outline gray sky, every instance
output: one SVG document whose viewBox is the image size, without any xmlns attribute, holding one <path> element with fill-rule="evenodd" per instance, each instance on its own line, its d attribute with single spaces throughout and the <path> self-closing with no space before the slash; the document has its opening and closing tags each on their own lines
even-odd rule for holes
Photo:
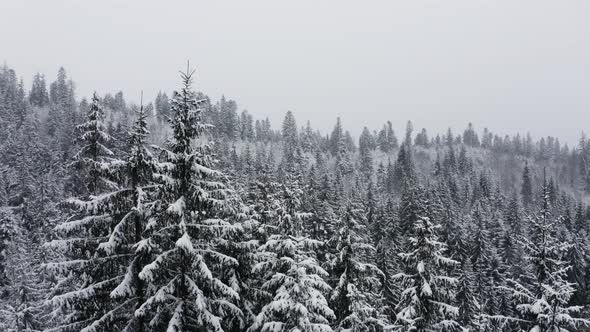
<svg viewBox="0 0 590 332">
<path fill-rule="evenodd" d="M 319 129 L 329 130 L 340 115 L 345 126 L 357 135 L 364 125 L 377 129 L 387 119 L 392 120 L 399 136 L 409 118 L 417 129 L 426 127 L 430 133 L 444 131 L 449 126 L 461 132 L 468 121 L 473 121 L 479 132 L 485 126 L 500 134 L 529 131 L 535 136 L 556 135 L 568 142 L 576 142 L 580 132 L 590 130 L 590 1 L 558 0 L 455 0 L 355 1 L 322 0 L 272 1 L 148 1 L 0 0 L 3 14 L 0 23 L 0 57 L 29 83 L 33 74 L 40 70 L 52 81 L 62 64 L 77 84 L 78 95 L 87 96 L 94 90 L 101 92 L 123 90 L 127 99 L 137 101 L 141 89 L 151 99 L 159 90 L 170 91 L 178 86 L 178 70 L 184 68 L 187 58 L 197 67 L 197 87 L 215 99 L 224 94 L 258 117 L 268 116 L 278 125 L 287 109 L 294 111 L 299 124 L 308 119 Z"/>
</svg>

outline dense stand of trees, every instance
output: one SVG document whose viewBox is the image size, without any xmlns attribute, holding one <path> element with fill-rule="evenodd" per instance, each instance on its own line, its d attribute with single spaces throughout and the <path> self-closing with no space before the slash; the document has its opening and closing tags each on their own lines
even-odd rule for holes
<svg viewBox="0 0 590 332">
<path fill-rule="evenodd" d="M 293 112 L 287 112 L 280 130 L 273 129 L 269 119 L 257 119 L 226 96 L 215 102 L 193 88 L 194 71 L 183 72 L 178 90 L 171 94 L 160 92 L 153 103 L 142 105 L 127 104 L 121 92 L 77 101 L 73 84 L 62 67 L 51 84 L 43 74 L 36 74 L 28 91 L 13 70 L 4 65 L 0 71 L 0 331 L 462 331 L 580 331 L 590 328 L 590 230 L 590 141 L 583 135 L 577 148 L 562 146 L 557 138 L 546 137 L 534 142 L 530 135 L 500 136 L 485 129 L 480 137 L 471 122 L 462 134 L 429 135 L 425 128 L 415 132 L 411 121 L 399 140 L 389 120 L 378 130 L 363 129 L 357 142 L 338 120 L 328 136 L 314 129 L 309 121 L 300 128 Z"/>
</svg>

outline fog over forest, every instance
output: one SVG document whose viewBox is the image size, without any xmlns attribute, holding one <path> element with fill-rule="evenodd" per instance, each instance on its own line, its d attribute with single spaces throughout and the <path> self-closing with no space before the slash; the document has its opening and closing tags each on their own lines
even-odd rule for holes
<svg viewBox="0 0 590 332">
<path fill-rule="evenodd" d="M 4 62 L 19 73 L 28 88 L 37 71 L 52 77 L 62 65 L 76 84 L 78 97 L 91 98 L 94 91 L 103 94 L 123 91 L 127 101 L 139 103 L 141 90 L 147 99 L 154 100 L 160 90 L 169 94 L 177 88 L 177 72 L 189 59 L 198 71 L 198 88 L 216 100 L 223 95 L 239 102 L 239 108 L 248 110 L 262 118 L 269 117 L 274 127 L 279 127 L 284 113 L 291 109 L 301 123 L 310 119 L 315 128 L 329 132 L 337 115 L 357 139 L 365 126 L 377 128 L 390 118 L 397 132 L 403 132 L 408 119 L 418 128 L 426 127 L 432 132 L 444 132 L 449 127 L 460 133 L 468 121 L 502 134 L 530 133 L 534 138 L 554 136 L 571 146 L 578 143 L 580 133 L 589 129 L 582 124 L 590 121 L 588 89 L 590 85 L 590 2 L 581 0 L 554 1 L 550 0 L 490 1 L 454 0 L 370 1 L 362 6 L 352 1 L 322 0 L 303 0 L 285 3 L 269 0 L 232 1 L 136 0 L 77 1 L 73 0 L 21 0 L 2 2 L 4 16 L 0 23 L 0 64 Z"/>
</svg>

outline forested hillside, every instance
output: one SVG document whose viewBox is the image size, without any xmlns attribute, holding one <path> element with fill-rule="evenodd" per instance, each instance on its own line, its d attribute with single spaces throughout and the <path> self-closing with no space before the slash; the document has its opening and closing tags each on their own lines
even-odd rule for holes
<svg viewBox="0 0 590 332">
<path fill-rule="evenodd" d="M 27 88 L 14 70 L 6 66 L 0 68 L 0 331 L 434 331 L 590 331 L 590 150 L 590 141 L 583 136 L 574 148 L 561 143 L 557 137 L 532 138 L 527 132 L 512 136 L 479 129 L 467 119 L 464 132 L 431 133 L 408 122 L 405 133 L 395 133 L 389 120 L 380 128 L 344 128 L 338 118 L 331 133 L 323 133 L 288 110 L 280 128 L 272 128 L 271 121 L 239 109 L 237 102 L 224 97 L 216 101 L 198 90 L 198 74 L 189 69 L 180 76 L 177 90 L 138 105 L 126 102 L 122 92 L 81 98 L 62 67 L 54 80 L 38 73 Z M 349 130 L 363 133 L 356 139 Z"/>
</svg>

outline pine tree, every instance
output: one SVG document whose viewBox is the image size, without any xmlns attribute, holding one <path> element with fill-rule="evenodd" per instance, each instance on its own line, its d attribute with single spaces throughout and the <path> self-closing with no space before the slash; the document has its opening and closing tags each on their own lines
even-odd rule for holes
<svg viewBox="0 0 590 332">
<path fill-rule="evenodd" d="M 229 255 L 236 258 L 238 265 L 230 265 L 223 269 L 222 280 L 226 281 L 240 296 L 239 307 L 243 313 L 243 317 L 237 316 L 229 319 L 227 325 L 227 331 L 242 331 L 253 323 L 256 315 L 260 308 L 260 304 L 264 299 L 264 292 L 259 289 L 255 276 L 252 272 L 253 265 L 260 261 L 259 253 L 257 249 L 260 243 L 264 243 L 272 231 L 271 221 L 275 219 L 275 212 L 278 207 L 277 199 L 279 184 L 273 181 L 272 174 L 272 164 L 268 163 L 264 152 L 257 154 L 257 172 L 244 195 L 245 206 L 241 209 L 240 217 L 226 237 L 222 239 L 220 250 Z"/>
<path fill-rule="evenodd" d="M 533 196 L 532 181 L 528 164 L 528 162 L 527 162 L 523 171 L 522 180 L 521 192 L 523 204 L 526 206 L 524 207 L 529 207 L 533 202 Z"/>
<path fill-rule="evenodd" d="M 4 289 L 0 289 L 8 304 L 6 308 L 0 307 L 0 327 L 5 331 L 41 331 L 50 326 L 47 319 L 48 307 L 44 305 L 44 298 L 49 287 L 49 283 L 41 266 L 43 259 L 43 252 L 39 242 L 41 229 L 28 230 L 22 219 L 19 223 L 15 217 L 11 225 L 11 240 L 5 251 L 8 259 L 6 273 L 10 282 L 10 286 Z M 11 222 L 5 219 L 1 222 Z M 2 322 L 8 325 L 2 327 Z"/>
<path fill-rule="evenodd" d="M 569 305 L 571 297 L 575 290 L 572 284 L 567 281 L 567 271 L 571 268 L 563 259 L 566 252 L 570 246 L 557 240 L 554 236 L 554 227 L 561 219 L 550 220 L 550 208 L 548 186 L 546 179 L 542 189 L 542 203 L 539 213 L 530 220 L 532 235 L 532 239 L 522 238 L 523 244 L 527 254 L 526 258 L 532 266 L 534 277 L 532 284 L 528 287 L 513 280 L 511 289 L 513 298 L 519 303 L 517 309 L 524 324 L 532 331 L 566 331 L 570 328 L 575 329 L 580 326 L 590 326 L 590 320 L 574 317 L 583 307 Z"/>
<path fill-rule="evenodd" d="M 148 222 L 149 236 L 142 242 L 154 247 L 155 258 L 139 272 L 139 278 L 150 286 L 151 291 L 146 300 L 135 313 L 136 317 L 150 319 L 151 329 L 173 331 L 223 331 L 224 319 L 243 315 L 236 304 L 239 299 L 238 293 L 220 279 L 221 269 L 238 264 L 236 260 L 218 251 L 214 239 L 225 237 L 232 227 L 224 218 L 234 210 L 229 200 L 231 193 L 224 184 L 222 174 L 212 169 L 213 163 L 209 144 L 192 147 L 195 140 L 202 137 L 208 126 L 202 122 L 202 100 L 197 100 L 191 86 L 194 72 L 188 71 L 182 74 L 182 89 L 174 93 L 171 106 L 174 116 L 171 120 L 173 135 L 168 148 L 160 148 L 166 172 L 161 178 L 162 182 L 158 194 L 162 210 Z"/>
<path fill-rule="evenodd" d="M 320 198 L 320 192 L 316 191 L 308 195 L 309 197 L 309 203 L 306 210 L 310 211 L 313 214 L 305 220 L 306 230 L 305 234 L 312 239 L 326 241 L 330 238 L 337 218 L 333 208 L 329 201 Z"/>
<path fill-rule="evenodd" d="M 464 132 L 463 135 L 463 143 L 467 145 L 472 147 L 476 147 L 480 145 L 479 139 L 473 128 L 473 124 L 469 122 L 468 127 Z"/>
<path fill-rule="evenodd" d="M 384 125 L 382 129 L 379 132 L 376 139 L 376 143 L 379 148 L 382 152 L 386 153 L 390 152 L 390 146 L 388 140 L 387 130 L 388 130 L 386 125 Z"/>
<path fill-rule="evenodd" d="M 218 108 L 220 119 L 219 117 L 219 122 L 216 126 L 223 136 L 231 140 L 235 140 L 238 136 L 239 126 L 238 122 L 237 105 L 235 101 L 226 99 L 223 95 L 221 99 L 216 106 Z"/>
<path fill-rule="evenodd" d="M 155 210 L 154 200 L 154 180 L 157 175 L 157 165 L 151 152 L 145 146 L 145 140 L 149 133 L 147 126 L 147 116 L 142 105 L 137 112 L 137 119 L 129 134 L 128 147 L 128 156 L 121 168 L 124 175 L 122 180 L 121 187 L 117 192 L 110 194 L 110 204 L 116 206 L 116 211 L 112 214 L 119 217 L 107 241 L 100 244 L 99 249 L 103 250 L 107 255 L 119 257 L 122 252 L 128 255 L 127 266 L 123 276 L 120 281 L 111 291 L 110 296 L 119 306 L 114 310 L 105 315 L 103 319 L 93 324 L 95 329 L 118 319 L 126 323 L 122 325 L 122 331 L 137 331 L 142 332 L 147 330 L 149 324 L 141 317 L 135 317 L 134 313 L 145 300 L 148 286 L 139 277 L 139 273 L 150 259 L 150 253 L 153 249 L 145 238 L 146 227 L 149 218 L 152 218 Z"/>
<path fill-rule="evenodd" d="M 428 217 L 418 217 L 414 222 L 414 232 L 410 240 L 410 245 L 407 252 L 400 255 L 406 267 L 405 272 L 396 274 L 394 278 L 401 280 L 405 288 L 402 292 L 400 301 L 397 307 L 398 312 L 397 317 L 398 323 L 402 325 L 402 331 L 447 331 L 459 328 L 459 324 L 455 320 L 460 310 L 450 303 L 454 298 L 453 286 L 457 284 L 457 279 L 444 275 L 445 270 L 458 264 L 458 262 L 442 255 L 446 249 L 446 245 L 438 241 L 436 230 L 438 226 L 434 225 Z"/>
<path fill-rule="evenodd" d="M 585 291 L 585 274 L 584 269 L 590 262 L 585 262 L 584 257 L 586 258 L 583 240 L 585 234 L 573 235 L 572 233 L 566 241 L 571 244 L 564 258 L 566 260 L 570 267 L 567 272 L 567 281 L 571 283 L 575 287 L 575 291 L 571 299 L 571 304 L 578 305 L 587 305 L 589 301 L 587 297 L 587 293 Z"/>
<path fill-rule="evenodd" d="M 109 290 L 119 279 L 119 261 L 122 256 L 118 254 L 112 255 L 103 249 L 104 243 L 111 236 L 111 230 L 115 223 L 114 205 L 118 207 L 118 197 L 113 197 L 113 193 L 117 193 L 117 182 L 121 161 L 111 158 L 113 153 L 104 145 L 112 138 L 105 132 L 103 120 L 104 113 L 95 93 L 86 121 L 77 128 L 81 131 L 82 148 L 75 156 L 75 160 L 71 165 L 80 173 L 81 183 L 85 184 L 84 194 L 78 198 L 70 198 L 65 203 L 72 208 L 71 217 L 56 227 L 57 231 L 63 233 L 65 238 L 53 241 L 48 244 L 58 249 L 66 255 L 66 261 L 50 263 L 48 267 L 55 270 L 65 276 L 71 286 L 68 290 L 53 297 L 52 302 L 68 313 L 64 321 L 59 324 L 56 330 L 68 330 L 93 331 L 95 326 L 113 309 L 109 299 Z"/>
<path fill-rule="evenodd" d="M 338 143 L 338 147 L 336 155 L 336 170 L 337 176 L 341 176 L 344 177 L 350 175 L 354 170 L 352 162 L 352 158 L 350 150 L 347 145 L 345 140 L 341 139 Z"/>
<path fill-rule="evenodd" d="M 264 305 L 248 331 L 300 331 L 304 332 L 319 331 L 332 331 L 329 324 L 334 318 L 334 312 L 329 307 L 325 296 L 331 289 L 323 279 L 327 276 L 327 272 L 318 265 L 313 251 L 320 247 L 322 243 L 302 236 L 302 221 L 309 215 L 299 210 L 301 205 L 300 198 L 302 191 L 284 186 L 281 207 L 277 212 L 277 219 L 273 222 L 278 231 L 270 237 L 259 249 L 266 258 L 255 266 L 254 273 L 262 276 L 262 289 L 268 293 L 270 301 Z"/>
<path fill-rule="evenodd" d="M 510 200 L 505 210 L 504 215 L 504 220 L 507 224 L 512 235 L 515 236 L 520 236 L 524 233 L 522 227 L 522 223 L 520 215 L 520 210 L 518 198 L 517 194 L 515 193 Z"/>
<path fill-rule="evenodd" d="M 399 259 L 396 254 L 398 251 L 400 242 L 398 229 L 394 221 L 393 203 L 389 199 L 387 202 L 379 204 L 373 223 L 368 225 L 371 227 L 370 233 L 375 244 L 375 265 L 383 272 L 382 277 L 381 284 L 383 288 L 382 293 L 382 301 L 383 305 L 379 311 L 391 322 L 395 321 L 395 314 L 394 309 L 399 300 L 400 289 L 398 283 L 391 278 L 401 265 Z"/>
<path fill-rule="evenodd" d="M 577 233 L 578 232 L 582 230 L 586 227 L 586 216 L 582 202 L 579 202 L 577 207 L 576 210 L 574 218 L 574 229 Z"/>
<path fill-rule="evenodd" d="M 471 262 L 468 260 L 463 263 L 458 281 L 458 284 L 456 298 L 456 302 L 458 309 L 458 314 L 457 321 L 465 328 L 470 328 L 474 327 L 474 322 L 478 309 L 478 304 L 474 292 L 473 272 Z"/>
<path fill-rule="evenodd" d="M 365 262 L 364 258 L 375 252 L 375 248 L 368 244 L 364 234 L 366 234 L 365 227 L 358 221 L 361 211 L 350 203 L 338 224 L 338 229 L 335 236 L 332 240 L 335 244 L 337 252 L 333 264 L 332 271 L 338 274 L 339 278 L 331 297 L 331 302 L 336 313 L 337 321 L 337 331 L 373 331 L 386 325 L 379 315 L 380 299 L 379 292 L 381 287 L 380 282 L 384 273 L 374 265 Z"/>
<path fill-rule="evenodd" d="M 8 251 L 7 249 L 11 241 L 10 241 L 14 233 L 14 226 L 16 222 L 14 217 L 10 210 L 7 210 L 3 207 L 0 211 L 0 278 L 0 288 L 9 284 L 9 280 L 7 274 L 7 268 L 9 264 L 8 259 Z"/>
<path fill-rule="evenodd" d="M 344 135 L 343 131 L 340 117 L 338 117 L 337 120 L 336 124 L 329 138 L 329 149 L 333 156 L 337 155 L 340 148 L 340 144 L 342 140 Z"/>
<path fill-rule="evenodd" d="M 411 154 L 411 149 L 408 144 L 404 144 L 399 148 L 397 159 L 391 173 L 391 182 L 394 187 L 399 191 L 397 192 L 402 192 L 416 180 L 415 176 L 416 176 Z"/>
<path fill-rule="evenodd" d="M 470 246 L 470 260 L 473 270 L 473 280 L 475 288 L 474 295 L 476 298 L 480 315 L 487 315 L 496 314 L 495 297 L 496 291 L 495 287 L 501 286 L 496 284 L 494 278 L 498 271 L 496 270 L 499 259 L 493 243 L 489 240 L 494 237 L 490 236 L 489 225 L 489 219 L 484 208 L 480 202 L 478 202 L 473 217 L 473 223 L 470 232 L 471 243 Z M 480 323 L 480 328 L 482 325 L 486 327 L 494 322 L 486 321 Z"/>
<path fill-rule="evenodd" d="M 80 151 L 74 155 L 74 162 L 70 165 L 80 172 L 81 182 L 78 187 L 82 194 L 91 195 L 96 195 L 114 187 L 116 185 L 108 178 L 113 176 L 112 171 L 105 162 L 112 162 L 113 152 L 105 146 L 113 139 L 106 131 L 104 123 L 104 111 L 95 92 L 92 103 L 88 112 L 86 121 L 76 128 L 82 133 L 80 139 L 83 145 Z"/>
<path fill-rule="evenodd" d="M 462 145 L 461 148 L 458 159 L 457 164 L 458 162 L 458 168 L 459 174 L 464 176 L 465 175 L 469 173 L 472 169 L 471 161 L 468 158 L 466 149 L 464 145 Z"/>
<path fill-rule="evenodd" d="M 300 136 L 301 147 L 303 151 L 307 153 L 311 153 L 315 151 L 317 147 L 316 146 L 316 137 L 311 126 L 311 122 L 308 120 L 305 127 L 302 127 Z"/>
<path fill-rule="evenodd" d="M 15 176 L 12 180 L 12 187 L 11 191 L 12 195 L 9 195 L 9 204 L 15 207 L 17 213 L 24 222 L 24 226 L 29 230 L 36 228 L 38 222 L 34 215 L 34 204 L 36 188 L 35 174 L 36 172 L 35 167 L 39 160 L 39 155 L 41 151 L 37 126 L 37 122 L 33 115 L 29 113 L 26 117 L 21 127 L 16 134 L 15 145 L 9 148 L 15 153 L 13 167 L 16 171 Z"/>
<path fill-rule="evenodd" d="M 32 105 L 38 107 L 43 107 L 49 104 L 49 95 L 47 89 L 44 75 L 37 73 L 34 77 L 31 90 L 29 94 L 29 100 Z"/>
<path fill-rule="evenodd" d="M 420 146 L 427 148 L 429 145 L 429 140 L 427 132 L 428 131 L 424 128 L 422 128 L 421 132 L 417 134 L 414 141 L 415 143 L 415 145 Z"/>
<path fill-rule="evenodd" d="M 170 103 L 168 97 L 165 92 L 164 94 L 160 91 L 157 96 L 155 100 L 155 108 L 156 114 L 158 121 L 163 122 L 165 122 L 172 116 L 170 108 Z"/>
<path fill-rule="evenodd" d="M 253 139 L 254 138 L 254 134 L 253 119 L 252 115 L 248 113 L 249 112 L 245 110 L 241 113 L 240 118 L 240 138 L 245 141 L 248 140 L 248 141 Z"/>
<path fill-rule="evenodd" d="M 55 113 L 56 119 L 59 123 L 59 143 L 62 155 L 64 161 L 69 161 L 73 156 L 73 151 L 76 151 L 76 146 L 72 144 L 76 139 L 76 130 L 79 123 L 78 114 L 76 110 L 76 105 L 73 82 L 67 78 L 66 72 L 64 68 L 59 68 L 58 75 L 56 81 L 50 84 L 50 90 L 49 94 L 51 107 L 56 109 Z M 82 114 L 87 111 L 84 109 L 80 109 Z"/>
<path fill-rule="evenodd" d="M 258 312 L 260 302 L 264 300 L 264 293 L 257 286 L 254 280 L 253 268 L 261 259 L 257 249 L 260 242 L 260 238 L 266 235 L 262 230 L 267 226 L 262 224 L 257 220 L 249 217 L 244 213 L 248 210 L 243 206 L 241 206 L 241 211 L 232 223 L 214 243 L 219 252 L 235 259 L 238 264 L 224 264 L 220 266 L 220 280 L 232 288 L 239 296 L 239 300 L 237 306 L 243 315 L 228 315 L 223 324 L 224 331 L 243 331 L 254 322 L 256 313 Z"/>
<path fill-rule="evenodd" d="M 429 206 L 429 202 L 424 188 L 419 185 L 414 185 L 407 188 L 402 194 L 399 205 L 398 214 L 398 225 L 401 238 L 406 239 L 412 232 L 415 227 L 415 221 L 421 217 L 430 216 Z"/>
<path fill-rule="evenodd" d="M 386 142 L 387 147 L 387 151 L 391 151 L 396 148 L 398 147 L 398 141 L 394 131 L 392 127 L 392 125 L 391 121 L 387 121 Z"/>
<path fill-rule="evenodd" d="M 288 111 L 285 116 L 282 127 L 282 134 L 284 145 L 284 157 L 288 165 L 293 165 L 295 162 L 297 152 L 299 143 L 298 139 L 298 135 L 296 121 L 294 116 L 292 112 Z"/>
<path fill-rule="evenodd" d="M 366 179 L 371 179 L 373 172 L 373 162 L 372 151 L 374 144 L 374 140 L 369 131 L 367 127 L 365 127 L 359 139 L 359 160 L 360 164 L 359 168 L 360 172 L 364 175 Z"/>
</svg>

